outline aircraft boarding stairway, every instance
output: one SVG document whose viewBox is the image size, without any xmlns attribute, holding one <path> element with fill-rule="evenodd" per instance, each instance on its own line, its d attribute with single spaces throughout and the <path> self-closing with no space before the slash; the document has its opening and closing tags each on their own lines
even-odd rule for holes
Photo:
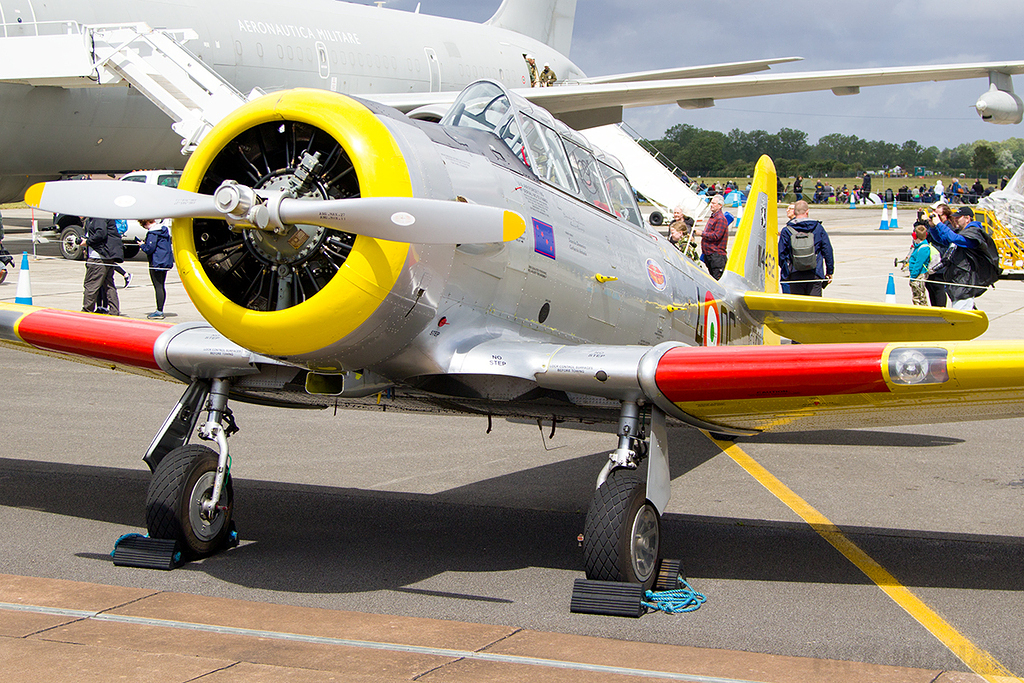
<svg viewBox="0 0 1024 683">
<path fill-rule="evenodd" d="M 665 212 L 667 220 L 671 222 L 671 211 L 680 204 L 686 214 L 696 219 L 702 218 L 707 211 L 707 204 L 704 197 L 698 195 L 671 170 L 655 157 L 632 135 L 627 131 L 624 124 L 610 124 L 581 131 L 590 142 L 618 159 L 623 165 L 630 182 L 635 189 Z"/>
<path fill-rule="evenodd" d="M 0 81 L 36 86 L 53 86 L 66 88 L 134 86 L 173 120 L 172 128 L 182 139 L 182 154 L 190 154 L 205 134 L 231 111 L 264 92 L 256 89 L 246 96 L 225 80 L 182 44 L 199 36 L 192 30 L 156 30 L 144 23 L 88 25 L 67 22 L 32 22 L 0 25 Z M 583 133 L 595 144 L 621 161 L 633 186 L 669 216 L 675 206 L 682 205 L 688 215 L 700 219 L 706 211 L 706 203 L 617 124 L 587 130 Z"/>
<path fill-rule="evenodd" d="M 199 36 L 192 30 L 156 30 L 143 23 L 111 25 L 82 25 L 75 22 L 18 23 L 19 34 L 13 36 L 5 30 L 0 38 L 0 81 L 37 86 L 54 86 L 68 88 L 133 85 L 173 120 L 172 129 L 182 137 L 182 153 L 190 153 L 206 133 L 226 115 L 247 101 L 263 93 L 256 89 L 247 97 L 223 79 L 182 44 Z"/>
</svg>

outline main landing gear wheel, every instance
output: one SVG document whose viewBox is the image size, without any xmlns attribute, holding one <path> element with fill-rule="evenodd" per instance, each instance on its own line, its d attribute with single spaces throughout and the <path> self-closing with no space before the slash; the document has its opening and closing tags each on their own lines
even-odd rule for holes
<svg viewBox="0 0 1024 683">
<path fill-rule="evenodd" d="M 192 444 L 173 449 L 162 459 L 154 472 L 147 494 L 146 516 L 149 535 L 153 538 L 178 540 L 180 548 L 188 559 L 196 559 L 216 552 L 223 547 L 231 530 L 231 517 L 233 505 L 233 494 L 230 475 L 226 479 L 220 503 L 212 519 L 207 519 L 202 510 L 202 503 L 212 496 L 218 461 L 217 453 L 205 446 Z"/>
<path fill-rule="evenodd" d="M 584 562 L 587 578 L 593 580 L 617 581 L 643 584 L 646 590 L 652 587 L 657 577 L 660 540 L 660 518 L 657 510 L 646 498 L 646 487 L 637 470 L 620 468 L 612 471 L 603 485 L 595 492 L 586 519 L 584 533 Z"/>
</svg>

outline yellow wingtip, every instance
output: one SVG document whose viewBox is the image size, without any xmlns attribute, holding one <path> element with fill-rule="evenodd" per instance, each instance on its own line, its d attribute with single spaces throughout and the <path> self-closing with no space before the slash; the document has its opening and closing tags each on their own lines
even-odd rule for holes
<svg viewBox="0 0 1024 683">
<path fill-rule="evenodd" d="M 35 183 L 25 192 L 25 202 L 31 206 L 36 208 L 40 208 L 42 194 L 46 183 Z"/>
<path fill-rule="evenodd" d="M 511 241 L 517 239 L 524 234 L 526 227 L 525 220 L 519 214 L 509 211 L 505 211 L 503 223 L 503 241 Z"/>
</svg>

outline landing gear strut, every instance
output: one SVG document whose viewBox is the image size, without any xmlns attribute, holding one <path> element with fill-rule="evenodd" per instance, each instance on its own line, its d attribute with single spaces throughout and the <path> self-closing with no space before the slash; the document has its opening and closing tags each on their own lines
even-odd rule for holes
<svg viewBox="0 0 1024 683">
<path fill-rule="evenodd" d="M 230 384 L 227 380 L 215 379 L 210 382 L 207 407 L 208 419 L 199 429 L 200 438 L 217 442 L 219 453 L 206 446 L 195 444 L 177 446 L 161 457 L 156 465 L 147 495 L 147 527 L 151 538 L 178 540 L 180 548 L 187 558 L 196 559 L 216 552 L 224 546 L 232 530 L 233 493 L 229 471 L 230 458 L 226 438 L 237 429 L 227 405 Z"/>
<path fill-rule="evenodd" d="M 602 471 L 586 519 L 584 533 L 584 564 L 588 579 L 638 583 L 649 589 L 656 581 L 661 547 L 660 513 L 668 502 L 669 488 L 668 466 L 665 445 L 665 415 L 655 408 L 650 411 L 650 433 L 647 432 L 648 415 L 641 415 L 641 407 L 635 402 L 623 402 L 618 428 L 619 444 Z M 643 477 L 639 465 L 647 461 L 647 478 Z"/>
</svg>

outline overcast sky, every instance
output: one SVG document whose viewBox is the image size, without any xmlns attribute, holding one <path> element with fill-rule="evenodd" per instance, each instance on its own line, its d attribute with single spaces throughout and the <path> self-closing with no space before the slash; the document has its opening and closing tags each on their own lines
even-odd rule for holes
<svg viewBox="0 0 1024 683">
<path fill-rule="evenodd" d="M 789 0 L 784 3 L 744 0 L 716 3 L 675 0 L 578 0 L 571 58 L 589 76 L 662 68 L 792 56 L 804 57 L 804 61 L 772 67 L 772 71 L 830 70 L 888 66 L 1019 60 L 1024 61 L 1024 3 L 1019 0 L 863 0 L 839 4 L 810 0 Z M 625 120 L 647 137 L 658 138 L 671 125 L 682 123 L 719 131 L 794 128 L 806 132 L 811 143 L 834 131 L 867 139 L 901 143 L 912 138 L 924 146 L 951 147 L 978 139 L 997 140 L 1024 136 L 1024 124 L 1005 126 L 982 123 L 972 105 L 988 87 L 987 79 L 960 81 L 865 88 L 859 95 L 838 97 L 829 92 L 722 100 L 712 109 L 685 111 L 673 106 L 626 109 Z M 475 21 L 486 21 L 500 4 L 500 0 L 390 0 L 388 8 L 412 10 L 420 2 L 421 12 Z M 1024 93 L 1024 77 L 1015 84 L 1018 94 Z"/>
</svg>

